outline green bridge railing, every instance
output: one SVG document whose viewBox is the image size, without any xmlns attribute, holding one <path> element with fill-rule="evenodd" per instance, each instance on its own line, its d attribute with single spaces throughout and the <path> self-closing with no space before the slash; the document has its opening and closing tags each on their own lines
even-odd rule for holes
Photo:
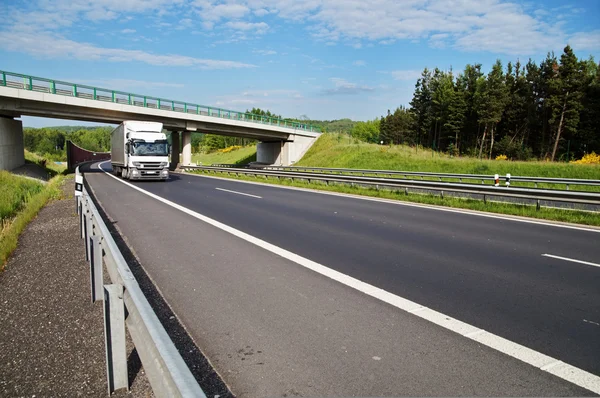
<svg viewBox="0 0 600 398">
<path fill-rule="evenodd" d="M 229 119 L 266 124 L 313 132 L 320 132 L 319 128 L 304 123 L 243 112 L 165 99 L 158 97 L 142 95 L 66 82 L 3 71 L 0 71 L 1 75 L 0 86 L 81 98 L 170 111 Z"/>
</svg>

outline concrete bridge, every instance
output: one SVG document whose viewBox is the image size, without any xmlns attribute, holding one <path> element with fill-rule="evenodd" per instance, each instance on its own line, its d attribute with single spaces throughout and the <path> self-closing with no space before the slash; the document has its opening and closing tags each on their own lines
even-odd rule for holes
<svg viewBox="0 0 600 398">
<path fill-rule="evenodd" d="M 22 122 L 18 119 L 22 115 L 118 124 L 125 120 L 160 121 L 171 134 L 173 147 L 178 148 L 183 142 L 182 159 L 183 166 L 191 163 L 191 132 L 198 132 L 256 139 L 260 141 L 257 147 L 257 161 L 271 164 L 290 165 L 299 160 L 321 133 L 307 124 L 213 107 L 89 86 L 8 72 L 0 71 L 0 168 L 9 170 L 24 164 L 24 152 Z M 172 163 L 179 163 L 179 151 L 173 151 Z"/>
</svg>

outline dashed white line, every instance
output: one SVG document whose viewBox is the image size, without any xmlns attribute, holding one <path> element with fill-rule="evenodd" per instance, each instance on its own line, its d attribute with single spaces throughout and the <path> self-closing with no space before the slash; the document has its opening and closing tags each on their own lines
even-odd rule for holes
<svg viewBox="0 0 600 398">
<path fill-rule="evenodd" d="M 600 233 L 600 228 L 577 225 L 563 224 L 556 222 L 537 220 L 529 218 L 509 215 L 495 214 L 487 212 L 472 210 L 455 208 L 417 203 L 406 202 L 397 200 L 371 197 L 354 194 L 350 194 L 326 191 L 322 191 L 315 189 L 285 186 L 250 181 L 238 180 L 223 177 L 203 175 L 191 173 L 186 173 L 185 175 L 194 177 L 214 179 L 239 183 L 271 187 L 279 189 L 294 190 L 323 195 L 335 196 L 354 199 L 385 203 L 402 206 L 421 208 L 452 213 L 464 214 L 468 215 L 530 224 L 548 226 L 590 232 Z"/>
<path fill-rule="evenodd" d="M 542 256 L 548 257 L 561 260 L 578 263 L 597 267 L 600 267 L 600 264 L 570 258 L 564 257 L 548 254 L 542 254 Z"/>
<path fill-rule="evenodd" d="M 107 175 L 128 186 L 142 193 L 208 224 L 311 270 L 370 296 L 380 300 L 451 331 L 517 359 L 521 361 L 600 395 L 600 377 L 594 374 L 567 364 L 559 360 L 526 347 L 486 331 L 404 298 L 320 264 L 260 239 L 170 201 L 122 180 L 114 176 L 102 169 Z"/>
<path fill-rule="evenodd" d="M 220 188 L 214 188 L 217 190 L 232 193 L 240 195 L 242 195 L 257 198 L 262 199 L 262 197 L 260 196 L 249 194 L 231 190 Z"/>
</svg>

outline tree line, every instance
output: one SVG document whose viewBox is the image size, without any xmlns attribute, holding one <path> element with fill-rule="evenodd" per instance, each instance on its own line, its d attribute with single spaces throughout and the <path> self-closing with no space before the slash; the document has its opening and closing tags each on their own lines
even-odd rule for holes
<svg viewBox="0 0 600 398">
<path fill-rule="evenodd" d="M 467 65 L 462 73 L 455 74 L 452 70 L 448 71 L 424 69 L 416 84 L 414 94 L 409 107 L 400 107 L 376 120 L 356 123 L 351 134 L 364 141 L 398 144 L 421 145 L 452 153 L 491 158 L 501 153 L 512 159 L 526 160 L 533 157 L 552 160 L 559 160 L 600 150 L 600 69 L 591 56 L 588 60 L 579 60 L 568 45 L 559 59 L 552 52 L 538 65 L 530 59 L 526 64 L 509 62 L 505 69 L 499 59 L 486 76 L 483 72 L 481 64 Z"/>
</svg>

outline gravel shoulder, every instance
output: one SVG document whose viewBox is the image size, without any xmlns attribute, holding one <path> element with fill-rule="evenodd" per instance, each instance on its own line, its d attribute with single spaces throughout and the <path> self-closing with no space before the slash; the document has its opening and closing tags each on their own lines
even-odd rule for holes
<svg viewBox="0 0 600 398">
<path fill-rule="evenodd" d="M 71 179 L 67 179 L 63 185 L 63 199 L 49 203 L 27 227 L 19 239 L 19 244 L 0 277 L 0 396 L 49 396 L 60 397 L 89 396 L 107 396 L 107 389 L 103 326 L 103 312 L 101 303 L 91 304 L 89 289 L 89 267 L 85 259 L 85 247 L 79 236 L 78 220 L 73 199 L 73 185 Z M 128 341 L 130 391 L 116 396 L 148 397 L 153 396 L 152 391 L 130 339 Z"/>
</svg>

